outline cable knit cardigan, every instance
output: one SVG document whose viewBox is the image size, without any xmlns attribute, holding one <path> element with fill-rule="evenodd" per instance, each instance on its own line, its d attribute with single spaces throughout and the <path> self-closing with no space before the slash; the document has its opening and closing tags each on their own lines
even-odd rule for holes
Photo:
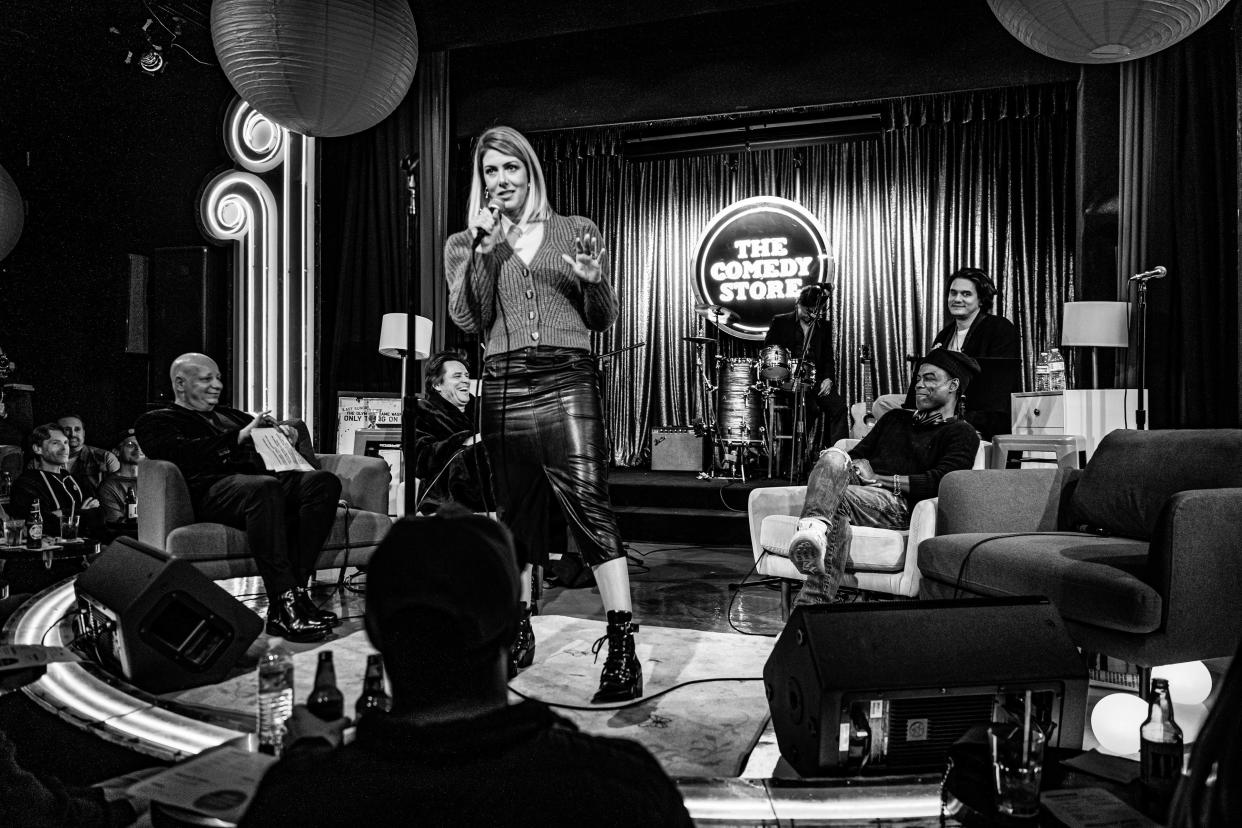
<svg viewBox="0 0 1242 828">
<path fill-rule="evenodd" d="M 464 332 L 483 334 L 488 357 L 538 345 L 590 349 L 590 331 L 604 331 L 614 323 L 620 310 L 606 267 L 599 282 L 591 285 L 578 278 L 561 256 L 574 253 L 576 239 L 583 235 L 601 236 L 595 224 L 584 217 L 552 214 L 544 223 L 544 239 L 528 267 L 505 239 L 498 242 L 489 255 L 472 250 L 473 237 L 469 230 L 453 234 L 445 244 L 445 265 L 449 291 L 449 315 Z"/>
</svg>

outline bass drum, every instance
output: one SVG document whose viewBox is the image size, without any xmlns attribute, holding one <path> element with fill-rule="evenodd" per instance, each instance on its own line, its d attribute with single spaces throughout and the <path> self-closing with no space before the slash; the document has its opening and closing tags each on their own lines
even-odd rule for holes
<svg viewBox="0 0 1242 828">
<path fill-rule="evenodd" d="M 721 362 L 718 371 L 718 411 L 717 422 L 720 440 L 725 443 L 762 442 L 763 411 L 761 396 L 753 384 L 754 361 L 746 358 L 731 358 Z"/>
</svg>

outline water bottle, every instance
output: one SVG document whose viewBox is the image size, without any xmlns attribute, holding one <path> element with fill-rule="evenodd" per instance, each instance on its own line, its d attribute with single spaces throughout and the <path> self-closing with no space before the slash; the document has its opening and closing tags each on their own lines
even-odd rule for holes
<svg viewBox="0 0 1242 828">
<path fill-rule="evenodd" d="M 1163 822 L 1183 769 L 1184 755 L 1182 730 L 1175 722 L 1167 678 L 1152 678 L 1149 698 L 1149 715 L 1140 728 L 1140 771 L 1144 798 L 1150 813 Z"/>
<path fill-rule="evenodd" d="M 268 649 L 261 658 L 258 666 L 259 748 L 261 752 L 279 756 L 286 729 L 286 721 L 291 715 L 293 704 L 293 667 L 292 656 L 283 646 L 284 640 L 278 637 L 270 638 Z"/>
<path fill-rule="evenodd" d="M 1040 351 L 1035 368 L 1035 392 L 1045 392 L 1050 390 L 1050 354 L 1046 351 Z"/>
<path fill-rule="evenodd" d="M 1049 353 L 1049 391 L 1064 391 L 1066 388 L 1065 376 L 1066 368 L 1064 358 L 1058 348 L 1053 347 Z"/>
</svg>

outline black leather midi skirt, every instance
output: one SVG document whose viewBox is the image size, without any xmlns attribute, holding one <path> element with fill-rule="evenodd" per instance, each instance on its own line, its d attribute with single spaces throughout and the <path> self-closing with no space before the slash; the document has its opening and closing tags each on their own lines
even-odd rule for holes
<svg viewBox="0 0 1242 828">
<path fill-rule="evenodd" d="M 484 367 L 482 435 L 490 461 L 499 515 L 518 541 L 520 563 L 546 564 L 548 553 L 564 550 L 564 530 L 567 526 L 586 564 L 594 566 L 624 555 L 615 516 L 608 497 L 606 441 L 596 368 L 593 358 L 584 350 L 553 347 L 533 347 L 490 357 Z"/>
</svg>

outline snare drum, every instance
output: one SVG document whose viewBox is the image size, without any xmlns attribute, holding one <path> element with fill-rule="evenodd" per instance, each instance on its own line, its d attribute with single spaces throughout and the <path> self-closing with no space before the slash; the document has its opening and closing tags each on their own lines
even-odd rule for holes
<svg viewBox="0 0 1242 828">
<path fill-rule="evenodd" d="M 758 367 L 759 377 L 770 382 L 774 382 L 782 380 L 789 376 L 790 359 L 788 351 L 782 346 L 774 344 L 766 346 L 761 350 Z"/>
<path fill-rule="evenodd" d="M 721 362 L 718 371 L 718 411 L 717 424 L 721 441 L 726 443 L 749 442 L 760 442 L 762 438 L 763 412 L 761 396 L 753 385 L 754 361 L 746 358 L 731 358 Z"/>
</svg>

